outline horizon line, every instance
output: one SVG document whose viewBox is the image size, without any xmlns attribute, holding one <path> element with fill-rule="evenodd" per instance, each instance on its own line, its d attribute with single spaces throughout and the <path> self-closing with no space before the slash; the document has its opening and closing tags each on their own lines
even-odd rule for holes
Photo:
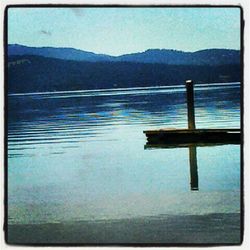
<svg viewBox="0 0 250 250">
<path fill-rule="evenodd" d="M 141 51 L 126 53 L 125 54 L 113 55 L 102 53 L 90 51 L 72 47 L 63 47 L 45 46 L 35 46 L 27 45 L 16 43 L 8 43 L 7 46 L 11 45 L 15 45 L 32 48 L 44 48 L 63 49 L 72 49 L 84 52 L 91 53 L 98 55 L 103 55 L 107 56 L 116 57 L 127 55 L 142 53 L 143 53 L 150 50 L 164 50 L 180 52 L 187 53 L 194 53 L 207 50 L 226 50 L 241 51 L 241 49 L 223 48 L 205 48 L 198 50 L 192 51 L 188 51 L 180 50 L 172 48 L 149 48 L 145 50 Z"/>
</svg>

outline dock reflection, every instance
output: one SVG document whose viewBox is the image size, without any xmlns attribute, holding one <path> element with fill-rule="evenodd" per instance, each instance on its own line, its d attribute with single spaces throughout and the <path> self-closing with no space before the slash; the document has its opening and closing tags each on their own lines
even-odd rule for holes
<svg viewBox="0 0 250 250">
<path fill-rule="evenodd" d="M 197 155 L 196 146 L 189 146 L 189 155 L 190 173 L 190 187 L 192 191 L 198 191 L 199 189 L 198 171 L 197 159 Z"/>
<path fill-rule="evenodd" d="M 144 149 L 163 149 L 178 148 L 184 148 L 182 147 L 188 148 L 189 152 L 189 157 L 190 177 L 190 190 L 193 191 L 199 191 L 199 178 L 198 173 L 197 154 L 197 147 L 212 146 L 217 146 L 231 144 L 239 144 L 241 143 L 237 143 L 233 142 L 235 143 L 196 143 L 182 144 L 184 143 L 178 144 L 153 144 L 147 143 L 144 147 Z"/>
</svg>

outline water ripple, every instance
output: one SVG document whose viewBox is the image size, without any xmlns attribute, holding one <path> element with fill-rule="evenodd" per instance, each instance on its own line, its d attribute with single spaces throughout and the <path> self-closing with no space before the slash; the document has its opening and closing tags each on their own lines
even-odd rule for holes
<svg viewBox="0 0 250 250">
<path fill-rule="evenodd" d="M 115 131 L 122 128 L 122 132 L 115 136 L 129 136 L 124 128 L 128 126 L 128 131 L 136 131 L 136 137 L 140 138 L 142 131 L 145 127 L 149 128 L 158 127 L 170 127 L 183 128 L 187 127 L 187 116 L 185 94 L 185 88 L 182 86 L 163 86 L 157 87 L 122 89 L 47 92 L 45 93 L 35 93 L 9 94 L 9 116 L 8 133 L 9 157 L 18 157 L 31 156 L 30 152 L 34 151 L 42 145 L 63 145 L 63 147 L 76 148 L 81 144 L 87 141 L 107 141 L 118 139 L 112 137 Z M 240 126 L 240 83 L 214 83 L 212 84 L 199 84 L 195 85 L 195 89 L 196 123 L 197 127 L 212 128 L 234 127 L 236 128 Z M 56 149 L 51 151 L 51 155 L 58 155 L 66 152 Z"/>
</svg>

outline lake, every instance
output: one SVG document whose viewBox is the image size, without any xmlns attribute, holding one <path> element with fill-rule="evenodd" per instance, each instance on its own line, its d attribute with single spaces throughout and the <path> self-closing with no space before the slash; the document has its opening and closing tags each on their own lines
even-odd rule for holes
<svg viewBox="0 0 250 250">
<path fill-rule="evenodd" d="M 199 191 L 192 191 L 190 185 L 189 148 L 153 149 L 145 149 L 146 139 L 143 130 L 158 128 L 187 128 L 186 94 L 184 86 L 164 86 L 162 87 L 98 90 L 13 94 L 8 94 L 8 225 L 54 223 L 73 221 L 139 218 L 146 216 L 189 215 L 201 215 L 227 213 L 240 214 L 240 162 L 241 145 L 232 145 L 197 147 L 198 182 Z M 240 128 L 240 102 L 241 88 L 240 83 L 195 84 L 195 108 L 197 128 Z"/>
</svg>

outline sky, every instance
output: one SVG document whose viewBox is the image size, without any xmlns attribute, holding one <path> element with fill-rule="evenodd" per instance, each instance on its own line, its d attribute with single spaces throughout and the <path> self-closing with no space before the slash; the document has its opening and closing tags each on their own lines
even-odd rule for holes
<svg viewBox="0 0 250 250">
<path fill-rule="evenodd" d="M 236 7 L 232 8 L 171 8 L 164 7 L 156 8 L 107 8 L 109 7 L 101 8 L 86 7 L 80 8 L 8 8 L 8 44 L 19 44 L 37 47 L 47 46 L 56 47 L 69 47 L 99 53 L 113 55 L 119 55 L 144 51 L 148 49 L 172 49 L 186 51 L 196 51 L 204 49 L 215 48 L 240 49 L 240 9 Z"/>
</svg>

